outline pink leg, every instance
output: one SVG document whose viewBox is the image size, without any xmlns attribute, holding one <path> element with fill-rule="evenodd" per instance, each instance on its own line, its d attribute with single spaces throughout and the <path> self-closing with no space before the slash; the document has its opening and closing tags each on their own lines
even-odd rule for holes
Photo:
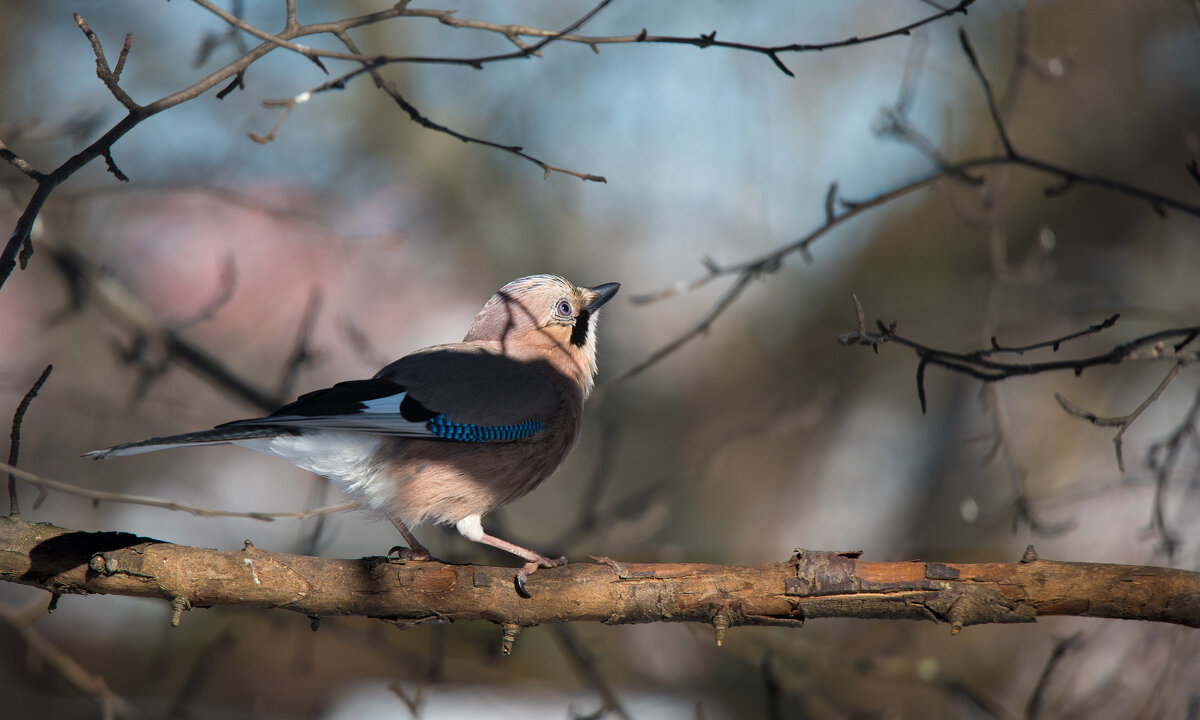
<svg viewBox="0 0 1200 720">
<path fill-rule="evenodd" d="M 422 561 L 431 559 L 432 555 L 415 537 L 402 520 L 395 516 L 389 516 L 389 518 L 408 544 L 408 548 L 394 547 L 389 552 L 389 556 L 393 551 L 398 551 L 400 556 L 405 559 Z"/>
<path fill-rule="evenodd" d="M 568 564 L 568 559 L 564 556 L 555 559 L 551 559 L 539 553 L 488 534 L 484 533 L 478 538 L 472 538 L 478 542 L 492 546 L 515 555 L 527 561 L 525 565 L 517 572 L 514 580 L 518 593 L 524 597 L 529 598 L 530 596 L 524 584 L 529 575 L 541 567 L 551 568 Z"/>
</svg>

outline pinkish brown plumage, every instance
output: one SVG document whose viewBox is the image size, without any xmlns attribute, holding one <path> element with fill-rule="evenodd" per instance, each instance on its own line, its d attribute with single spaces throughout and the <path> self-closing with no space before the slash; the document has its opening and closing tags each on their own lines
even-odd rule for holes
<svg viewBox="0 0 1200 720">
<path fill-rule="evenodd" d="M 619 290 L 615 282 L 583 289 L 555 275 L 536 275 L 512 281 L 490 298 L 475 318 L 463 342 L 425 348 L 391 363 L 370 380 L 352 381 L 307 394 L 269 416 L 227 423 L 211 430 L 129 443 L 86 454 L 97 459 L 174 447 L 231 443 L 285 458 L 296 465 L 332 479 L 367 506 L 388 516 L 409 543 L 409 557 L 422 560 L 430 556 L 409 528 L 428 522 L 454 524 L 464 537 L 514 553 L 526 561 L 516 578 L 518 591 L 525 595 L 524 579 L 537 568 L 564 564 L 565 558 L 551 559 L 483 532 L 481 516 L 532 491 L 561 464 L 579 437 L 583 406 L 592 389 L 596 365 L 596 313 Z"/>
</svg>

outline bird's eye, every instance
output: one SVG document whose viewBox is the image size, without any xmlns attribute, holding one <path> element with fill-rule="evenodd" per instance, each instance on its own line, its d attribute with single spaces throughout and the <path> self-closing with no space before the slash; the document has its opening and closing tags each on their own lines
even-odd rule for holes
<svg viewBox="0 0 1200 720">
<path fill-rule="evenodd" d="M 556 315 L 563 318 L 569 318 L 572 314 L 572 306 L 568 301 L 564 300 L 559 302 L 556 308 Z"/>
</svg>

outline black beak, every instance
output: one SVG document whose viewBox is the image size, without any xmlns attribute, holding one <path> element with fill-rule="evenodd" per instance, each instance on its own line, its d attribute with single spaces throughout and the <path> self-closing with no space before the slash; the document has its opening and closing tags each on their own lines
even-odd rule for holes
<svg viewBox="0 0 1200 720">
<path fill-rule="evenodd" d="M 614 297 L 620 288 L 620 283 L 607 283 L 588 288 L 591 292 L 596 293 L 597 297 L 585 306 L 583 310 L 593 312 L 598 309 Z"/>
</svg>

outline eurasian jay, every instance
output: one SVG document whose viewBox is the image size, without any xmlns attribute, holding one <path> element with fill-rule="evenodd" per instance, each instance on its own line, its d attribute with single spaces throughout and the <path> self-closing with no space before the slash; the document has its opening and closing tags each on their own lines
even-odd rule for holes
<svg viewBox="0 0 1200 720">
<path fill-rule="evenodd" d="M 579 437 L 584 402 L 594 386 L 597 311 L 618 292 L 617 282 L 583 289 L 556 275 L 533 275 L 508 283 L 489 299 L 474 320 L 463 342 L 420 349 L 386 366 L 371 379 L 344 382 L 306 394 L 268 416 L 226 423 L 210 430 L 145 440 L 85 453 L 96 459 L 181 447 L 230 443 L 282 458 L 333 481 L 368 508 L 386 514 L 409 545 L 401 553 L 413 560 L 432 557 L 409 530 L 425 522 L 453 524 L 465 538 L 510 552 L 527 561 L 515 576 L 516 589 L 526 598 L 525 579 L 538 568 L 565 565 L 566 557 L 554 559 L 485 533 L 481 516 L 532 491 L 561 464 Z"/>
</svg>

